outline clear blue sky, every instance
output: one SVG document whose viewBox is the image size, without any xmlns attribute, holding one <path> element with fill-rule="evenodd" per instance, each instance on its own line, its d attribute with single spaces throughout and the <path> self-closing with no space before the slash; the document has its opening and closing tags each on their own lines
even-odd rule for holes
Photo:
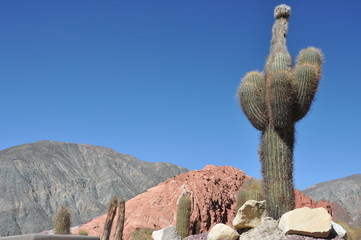
<svg viewBox="0 0 361 240">
<path fill-rule="evenodd" d="M 50 140 L 100 145 L 133 155 L 145 161 L 158 161 L 174 163 L 190 169 L 201 169 L 207 164 L 234 166 L 257 178 L 261 178 L 257 150 L 259 143 L 260 132 L 253 128 L 241 111 L 235 95 L 241 77 L 249 71 L 257 69 L 262 70 L 269 50 L 274 7 L 282 2 L 292 6 L 288 38 L 289 51 L 295 57 L 299 50 L 308 46 L 320 47 L 325 55 L 323 75 L 315 101 L 309 114 L 298 124 L 295 154 L 295 183 L 297 188 L 303 189 L 316 183 L 342 177 L 361 172 L 361 73 L 361 2 L 357 0 L 350 1 L 328 0 L 279 1 L 259 0 L 246 1 L 234 0 L 215 1 L 211 0 L 123 0 L 74 0 L 70 1 L 58 0 L 1 0 L 0 5 L 0 78 L 1 82 L 0 149 L 40 140 Z"/>
</svg>

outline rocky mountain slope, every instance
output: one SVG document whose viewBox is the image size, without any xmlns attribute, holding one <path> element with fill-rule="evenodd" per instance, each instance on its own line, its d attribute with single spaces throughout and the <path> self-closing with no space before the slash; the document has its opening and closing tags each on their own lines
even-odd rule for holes
<svg viewBox="0 0 361 240">
<path fill-rule="evenodd" d="M 344 178 L 338 179 L 317 184 L 306 189 L 303 192 L 315 200 L 322 200 L 320 199 L 336 202 L 339 206 L 348 212 L 342 214 L 338 214 L 338 220 L 346 222 L 357 226 L 361 226 L 361 174 L 356 174 Z"/>
<path fill-rule="evenodd" d="M 17 146 L 0 151 L 0 236 L 31 233 L 53 228 L 54 217 L 60 205 L 67 205 L 72 212 L 72 219 L 73 225 L 78 225 L 106 212 L 109 201 L 112 196 L 120 196 L 129 199 L 170 177 L 186 172 L 187 169 L 167 163 L 157 163 L 145 162 L 129 155 L 122 154 L 107 148 L 89 145 L 57 142 L 51 141 L 41 141 Z"/>
<path fill-rule="evenodd" d="M 177 202 L 182 193 L 186 192 L 190 193 L 192 204 L 191 224 L 193 227 L 193 234 L 198 227 L 201 232 L 207 232 L 217 223 L 221 222 L 230 225 L 234 217 L 234 213 L 236 206 L 236 199 L 237 193 L 242 187 L 245 180 L 252 177 L 246 175 L 244 172 L 234 167 L 224 166 L 218 167 L 209 165 L 202 169 L 188 172 L 167 180 L 126 202 L 125 222 L 124 231 L 124 239 L 130 239 L 131 233 L 139 228 L 161 229 L 171 225 L 175 226 L 177 209 Z M 106 215 L 102 215 L 85 224 L 78 229 L 87 231 L 89 235 L 96 236 L 101 236 L 104 226 Z M 330 209 L 330 203 L 325 201 L 315 202 L 304 194 L 296 190 L 296 207 L 300 207 L 307 206 L 312 208 L 317 207 L 323 207 Z M 116 224 L 114 221 L 112 236 Z"/>
</svg>

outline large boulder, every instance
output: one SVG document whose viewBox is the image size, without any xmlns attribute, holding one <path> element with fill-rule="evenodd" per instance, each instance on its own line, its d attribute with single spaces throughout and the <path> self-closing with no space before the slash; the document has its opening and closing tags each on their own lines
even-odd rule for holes
<svg viewBox="0 0 361 240">
<path fill-rule="evenodd" d="M 225 224 L 220 223 L 218 224 L 217 224 L 212 228 L 207 237 L 207 240 L 236 240 L 238 239 L 240 235 L 233 229 Z"/>
<path fill-rule="evenodd" d="M 181 238 L 178 234 L 175 227 L 173 226 L 169 226 L 169 227 L 156 231 L 153 232 L 152 235 L 153 240 L 181 240 Z"/>
<path fill-rule="evenodd" d="M 291 234 L 297 234 L 302 235 L 319 238 L 324 238 L 328 237 L 332 229 L 331 222 L 332 218 L 325 208 L 319 208 L 311 209 L 307 207 L 296 209 L 283 214 L 281 218 L 279 223 L 279 227 L 286 235 Z"/>
<path fill-rule="evenodd" d="M 240 207 L 232 223 L 235 228 L 238 229 L 245 229 L 254 228 L 260 225 L 262 218 L 265 217 L 266 211 L 265 201 L 248 200 Z"/>
</svg>

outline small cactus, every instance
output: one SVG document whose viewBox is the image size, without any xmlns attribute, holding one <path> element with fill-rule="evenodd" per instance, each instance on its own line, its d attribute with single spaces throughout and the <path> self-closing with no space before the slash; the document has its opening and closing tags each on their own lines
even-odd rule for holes
<svg viewBox="0 0 361 240">
<path fill-rule="evenodd" d="M 189 235 L 190 229 L 190 225 L 191 205 L 191 200 L 189 196 L 187 195 L 183 195 L 179 200 L 178 204 L 178 208 L 176 220 L 176 229 L 180 237 L 183 239 Z"/>
<path fill-rule="evenodd" d="M 63 205 L 61 205 L 59 210 L 57 213 L 55 221 L 55 234 L 70 234 L 71 218 L 71 213 L 69 209 L 65 206 Z"/>
<path fill-rule="evenodd" d="M 322 54 L 320 50 L 313 47 L 309 47 L 301 51 L 298 57 L 296 65 L 292 67 L 292 58 L 286 46 L 286 38 L 288 30 L 288 19 L 291 13 L 290 7 L 283 4 L 276 7 L 274 12 L 275 22 L 272 29 L 272 36 L 270 52 L 263 72 L 253 71 L 246 74 L 242 81 L 238 94 L 243 111 L 253 126 L 262 132 L 261 143 L 259 154 L 261 162 L 267 213 L 275 219 L 279 219 L 284 213 L 295 208 L 295 200 L 293 180 L 293 156 L 295 136 L 295 123 L 304 117 L 309 110 L 316 92 L 321 74 Z"/>
<path fill-rule="evenodd" d="M 123 233 L 125 218 L 125 200 L 121 198 L 118 202 L 118 216 L 116 228 L 114 235 L 114 240 L 123 240 Z"/>
<path fill-rule="evenodd" d="M 101 237 L 101 240 L 109 240 L 110 235 L 112 226 L 116 211 L 117 203 L 117 198 L 115 197 L 113 197 L 110 202 L 108 210 L 107 217 L 105 221 L 103 233 Z"/>
</svg>

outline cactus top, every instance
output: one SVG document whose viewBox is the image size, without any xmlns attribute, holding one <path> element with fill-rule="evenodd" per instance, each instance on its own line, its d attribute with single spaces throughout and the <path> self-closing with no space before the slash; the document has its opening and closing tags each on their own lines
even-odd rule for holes
<svg viewBox="0 0 361 240">
<path fill-rule="evenodd" d="M 274 17 L 277 19 L 281 18 L 285 18 L 288 19 L 291 13 L 291 9 L 288 5 L 282 4 L 277 6 L 276 7 L 274 11 Z"/>
</svg>

